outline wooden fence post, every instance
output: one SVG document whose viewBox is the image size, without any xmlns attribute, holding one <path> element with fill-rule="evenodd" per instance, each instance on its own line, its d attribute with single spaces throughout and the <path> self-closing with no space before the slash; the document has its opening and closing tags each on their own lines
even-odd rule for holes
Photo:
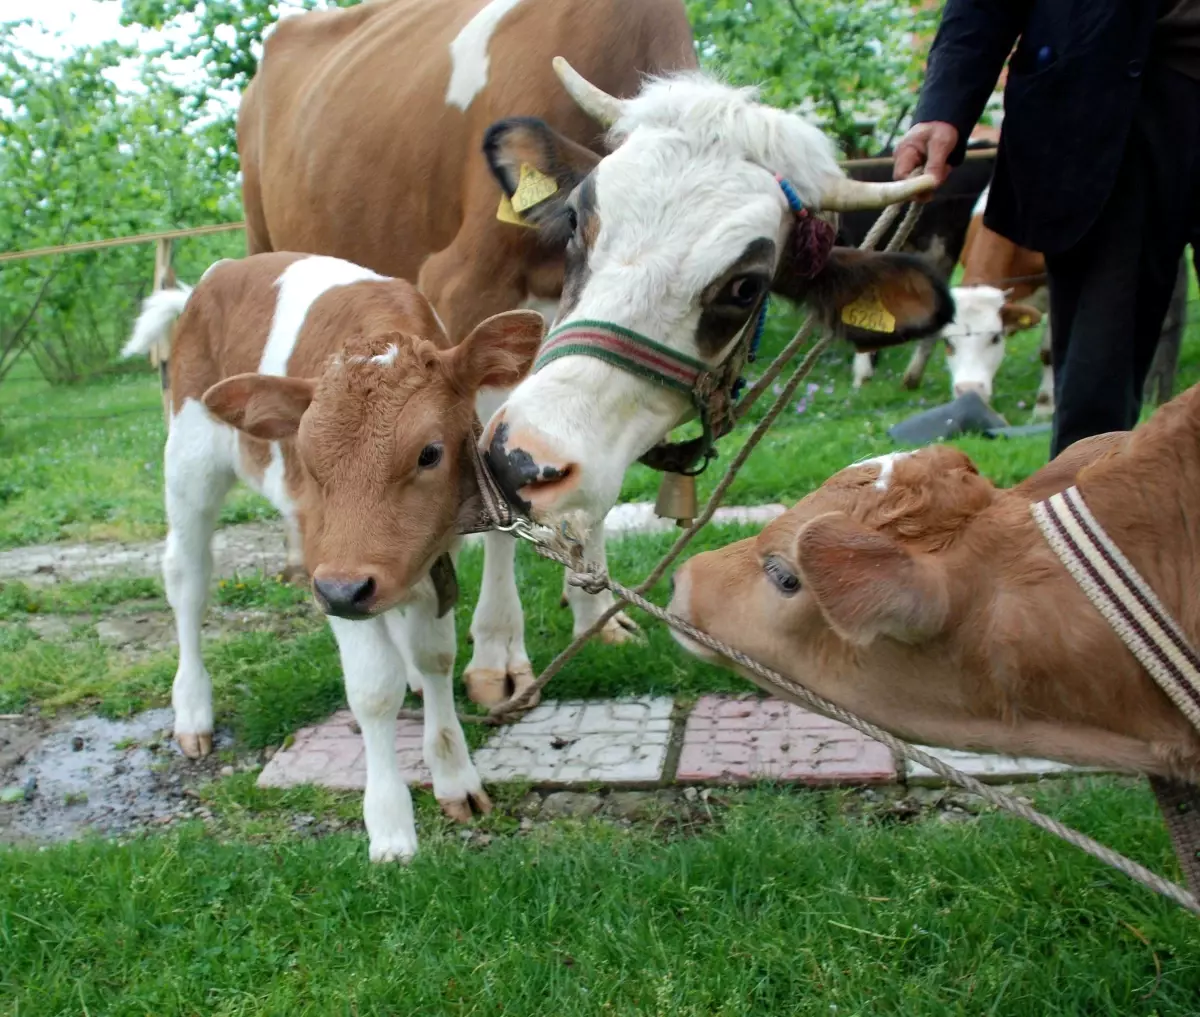
<svg viewBox="0 0 1200 1017">
<path fill-rule="evenodd" d="M 173 240 L 169 238 L 161 238 L 156 241 L 153 286 L 154 292 L 175 286 L 176 280 L 172 262 Z M 169 427 L 171 415 L 171 403 L 169 373 L 169 339 L 152 347 L 149 353 L 151 363 L 159 370 L 165 424 Z"/>
</svg>

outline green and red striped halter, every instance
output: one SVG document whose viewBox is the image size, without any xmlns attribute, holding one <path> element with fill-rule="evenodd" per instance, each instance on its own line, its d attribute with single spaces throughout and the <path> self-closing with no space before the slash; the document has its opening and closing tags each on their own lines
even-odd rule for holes
<svg viewBox="0 0 1200 1017">
<path fill-rule="evenodd" d="M 720 364 L 712 366 L 677 351 L 638 332 L 610 322 L 590 319 L 571 321 L 550 332 L 540 350 L 533 368 L 534 374 L 556 360 L 569 356 L 588 356 L 685 395 L 692 401 L 704 431 L 700 441 L 659 448 L 687 449 L 685 462 L 672 472 L 700 473 L 715 454 L 715 441 L 732 426 L 732 410 L 744 381 L 739 374 L 746 360 L 753 363 L 765 325 L 769 295 L 765 292 L 758 306 Z M 798 218 L 808 215 L 794 187 L 780 176 L 775 175 L 790 208 Z M 690 469 L 698 458 L 699 467 Z"/>
</svg>

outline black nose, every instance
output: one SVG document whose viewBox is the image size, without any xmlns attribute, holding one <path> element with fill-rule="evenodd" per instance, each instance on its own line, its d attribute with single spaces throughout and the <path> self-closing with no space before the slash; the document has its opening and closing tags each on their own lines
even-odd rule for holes
<svg viewBox="0 0 1200 1017">
<path fill-rule="evenodd" d="M 347 579 L 314 579 L 313 584 L 315 595 L 325 613 L 336 616 L 351 619 L 367 618 L 370 614 L 369 605 L 375 593 L 376 585 L 372 577 L 359 578 Z"/>
<path fill-rule="evenodd" d="M 485 455 L 488 466 L 505 497 L 513 507 L 528 513 L 530 504 L 518 494 L 521 489 L 539 480 L 539 467 L 527 451 L 520 449 L 509 450 L 506 446 L 508 431 L 507 424 L 501 423 L 496 426 Z"/>
</svg>

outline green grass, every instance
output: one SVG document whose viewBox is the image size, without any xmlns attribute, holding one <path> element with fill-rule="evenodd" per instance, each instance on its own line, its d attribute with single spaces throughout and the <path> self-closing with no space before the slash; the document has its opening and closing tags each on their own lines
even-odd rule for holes
<svg viewBox="0 0 1200 1017">
<path fill-rule="evenodd" d="M 899 826 L 842 818 L 836 794 L 760 792 L 741 797 L 698 837 L 567 821 L 470 849 L 441 827 L 426 831 L 422 852 L 410 869 L 368 867 L 361 835 L 226 842 L 195 828 L 119 846 L 98 842 L 0 854 L 0 1000 L 0 1010 L 20 1015 L 267 1014 L 773 1015 L 1125 1015 L 1194 1015 L 1200 995 L 1200 927 L 1195 920 L 1028 827 L 993 815 L 960 827 L 928 822 Z M 1144 791 L 1082 780 L 1070 799 L 1048 791 L 1057 813 L 1162 867 L 1170 856 L 1165 834 Z"/>
</svg>

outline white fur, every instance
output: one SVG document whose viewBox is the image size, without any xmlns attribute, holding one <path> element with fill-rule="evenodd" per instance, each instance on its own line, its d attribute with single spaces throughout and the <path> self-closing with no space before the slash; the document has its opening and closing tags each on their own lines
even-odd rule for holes
<svg viewBox="0 0 1200 1017">
<path fill-rule="evenodd" d="M 853 360 L 853 388 L 858 389 L 874 376 L 874 368 L 871 355 L 867 353 L 856 353 Z"/>
<path fill-rule="evenodd" d="M 452 69 L 445 102 L 466 112 L 475 97 L 487 85 L 490 61 L 488 49 L 493 34 L 506 14 L 519 4 L 522 0 L 490 0 L 459 32 L 449 45 Z"/>
<path fill-rule="evenodd" d="M 259 374 L 286 376 L 288 362 L 308 312 L 317 299 L 330 289 L 363 281 L 385 281 L 385 277 L 347 261 L 331 257 L 313 256 L 293 262 L 281 274 L 276 283 L 278 294 L 275 312 L 258 368 Z"/>
<path fill-rule="evenodd" d="M 152 348 L 160 343 L 170 344 L 172 326 L 184 309 L 192 291 L 190 287 L 178 283 L 176 288 L 156 291 L 143 301 L 141 313 L 136 321 L 131 337 L 121 351 L 122 358 L 148 354 Z"/>
<path fill-rule="evenodd" d="M 990 191 L 990 184 L 983 189 L 972 209 L 972 217 L 983 215 L 986 210 L 987 203 Z"/>
<path fill-rule="evenodd" d="M 901 451 L 861 460 L 854 463 L 850 468 L 869 466 L 879 466 L 879 474 L 873 487 L 881 491 L 886 491 L 889 487 L 895 464 L 898 460 L 912 456 L 912 452 Z"/>
<path fill-rule="evenodd" d="M 639 96 L 626 102 L 609 138 L 618 146 L 595 170 L 599 231 L 588 257 L 588 279 L 575 306 L 555 326 L 586 318 L 614 322 L 695 358 L 701 293 L 758 238 L 771 239 L 780 253 L 790 224 L 788 206 L 774 174 L 786 176 L 808 206 L 815 206 L 831 181 L 841 175 L 831 141 L 800 116 L 756 103 L 754 90 L 732 88 L 695 73 L 648 82 Z M 521 382 L 501 410 L 514 444 L 531 435 L 561 463 L 576 465 L 580 481 L 573 489 L 533 509 L 539 520 L 552 523 L 579 513 L 595 526 L 616 502 L 627 467 L 693 412 L 689 398 L 591 357 L 564 357 Z"/>
<path fill-rule="evenodd" d="M 991 400 L 995 377 L 1004 358 L 1006 331 L 1000 314 L 1007 298 L 1005 292 L 992 286 L 977 285 L 951 289 L 956 309 L 954 320 L 944 327 L 941 334 L 946 343 L 947 363 L 950 374 L 952 394 L 955 398 L 971 390 L 978 392 L 986 402 Z"/>
<path fill-rule="evenodd" d="M 394 365 L 399 352 L 397 344 L 389 344 L 385 353 L 375 355 L 370 358 L 372 362 L 382 366 L 390 366 Z"/>
</svg>

